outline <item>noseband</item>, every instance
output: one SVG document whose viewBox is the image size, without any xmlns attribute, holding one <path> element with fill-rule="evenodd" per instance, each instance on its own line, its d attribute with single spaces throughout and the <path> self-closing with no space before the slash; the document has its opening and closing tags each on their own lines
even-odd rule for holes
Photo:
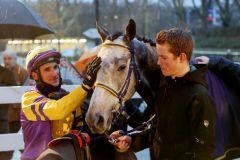
<svg viewBox="0 0 240 160">
<path fill-rule="evenodd" d="M 114 96 L 118 98 L 121 105 L 123 105 L 123 100 L 125 97 L 127 93 L 129 87 L 130 81 L 130 79 L 133 72 L 135 76 L 137 82 L 135 88 L 140 83 L 139 72 L 137 68 L 137 67 L 134 56 L 134 43 L 131 43 L 131 47 L 126 46 L 124 45 L 113 43 L 106 43 L 101 46 L 107 47 L 108 46 L 114 46 L 121 47 L 127 49 L 130 53 L 131 54 L 129 67 L 127 75 L 124 82 L 119 91 L 117 91 L 106 85 L 107 84 L 97 82 L 95 83 L 95 87 L 99 87 L 104 89 L 106 90 Z"/>
</svg>

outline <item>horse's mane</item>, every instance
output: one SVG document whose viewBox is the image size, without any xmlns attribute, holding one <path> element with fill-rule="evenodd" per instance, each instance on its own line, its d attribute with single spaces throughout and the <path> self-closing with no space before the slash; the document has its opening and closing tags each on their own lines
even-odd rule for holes
<svg viewBox="0 0 240 160">
<path fill-rule="evenodd" d="M 149 50 L 146 58 L 148 62 L 147 63 L 152 65 L 148 65 L 147 71 L 148 70 L 152 70 L 159 69 L 159 66 L 157 64 L 157 56 L 154 54 L 156 54 L 156 50 L 155 49 L 156 45 L 155 41 L 152 40 L 152 39 L 137 35 L 136 38 L 139 41 L 145 44 L 146 44 L 146 46 L 148 49 Z"/>
<path fill-rule="evenodd" d="M 149 46 L 156 47 L 156 45 L 155 41 L 149 38 L 147 38 L 143 36 L 137 35 L 136 38 L 138 40 L 141 42 L 147 43 L 151 45 Z M 123 33 L 119 31 L 112 34 L 109 34 L 106 39 L 111 40 L 109 41 L 113 41 L 118 38 L 118 37 L 123 35 Z"/>
<path fill-rule="evenodd" d="M 151 45 L 149 46 L 156 47 L 156 45 L 155 41 L 152 40 L 152 39 L 144 37 L 145 36 L 140 36 L 138 35 L 136 36 L 137 40 L 138 40 L 145 43 L 149 43 Z"/>
</svg>

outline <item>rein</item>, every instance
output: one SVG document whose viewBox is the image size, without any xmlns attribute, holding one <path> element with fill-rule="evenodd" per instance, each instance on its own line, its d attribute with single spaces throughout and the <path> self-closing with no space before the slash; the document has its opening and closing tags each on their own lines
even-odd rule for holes
<svg viewBox="0 0 240 160">
<path fill-rule="evenodd" d="M 131 54 L 129 67 L 127 75 L 124 82 L 119 91 L 117 91 L 103 83 L 97 82 L 95 83 L 95 87 L 99 87 L 104 89 L 106 90 L 114 96 L 118 98 L 121 105 L 123 105 L 123 100 L 125 97 L 127 93 L 128 88 L 130 83 L 130 79 L 133 72 L 134 73 L 137 83 L 136 88 L 139 83 L 140 83 L 139 76 L 140 75 L 137 69 L 137 66 L 135 62 L 134 54 L 134 45 L 135 44 L 131 43 L 131 47 L 126 46 L 124 45 L 113 43 L 106 43 L 101 46 L 115 46 L 124 48 L 128 50 L 129 50 L 130 54 Z"/>
<path fill-rule="evenodd" d="M 128 131 L 122 131 L 122 130 L 118 133 L 121 135 L 126 135 L 130 136 L 136 134 L 134 135 L 138 134 L 142 134 L 141 133 L 146 131 L 147 130 L 151 129 L 153 123 L 152 120 L 154 119 L 156 115 L 155 114 L 153 115 L 145 122 L 144 122 L 140 125 Z M 118 140 L 111 137 L 109 135 L 106 131 L 105 133 L 105 137 L 109 140 L 109 142 L 113 144 L 118 142 Z"/>
</svg>

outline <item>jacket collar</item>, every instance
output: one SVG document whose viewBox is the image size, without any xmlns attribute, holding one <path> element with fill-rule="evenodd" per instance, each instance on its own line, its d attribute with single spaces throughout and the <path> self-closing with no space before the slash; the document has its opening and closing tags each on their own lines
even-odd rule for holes
<svg viewBox="0 0 240 160">
<path fill-rule="evenodd" d="M 175 79 L 171 79 L 173 78 L 169 76 L 165 77 L 162 74 L 161 76 L 160 83 L 159 87 L 162 87 L 166 85 L 180 83 L 190 83 L 188 82 L 198 83 L 204 85 L 206 88 L 207 86 L 207 82 L 205 78 L 205 75 L 207 71 L 207 67 L 206 65 L 202 66 L 196 66 L 190 65 L 190 71 L 187 73 L 182 77 L 176 77 Z"/>
</svg>

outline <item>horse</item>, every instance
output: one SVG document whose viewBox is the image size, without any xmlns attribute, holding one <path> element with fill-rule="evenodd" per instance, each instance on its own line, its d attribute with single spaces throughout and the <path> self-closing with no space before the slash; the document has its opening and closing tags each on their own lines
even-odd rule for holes
<svg viewBox="0 0 240 160">
<path fill-rule="evenodd" d="M 101 67 L 98 72 L 94 90 L 86 116 L 86 121 L 88 125 L 93 133 L 103 134 L 107 132 L 111 126 L 116 116 L 115 115 L 119 112 L 126 101 L 131 98 L 135 91 L 138 91 L 147 104 L 150 106 L 152 105 L 154 95 L 156 94 L 154 88 L 158 87 L 160 71 L 157 62 L 157 56 L 154 42 L 146 39 L 138 40 L 136 37 L 136 25 L 134 20 L 130 19 L 126 28 L 124 35 L 117 33 L 113 34 L 109 34 L 105 28 L 98 24 L 97 23 L 96 27 L 102 39 L 102 44 L 97 56 L 101 57 L 102 61 Z M 219 98 L 222 96 L 226 95 L 226 90 L 229 94 L 234 95 L 229 89 L 226 84 L 213 73 L 209 70 L 206 77 L 210 86 L 209 91 L 216 103 L 217 118 L 216 123 L 216 139 L 217 139 L 214 157 L 228 156 L 227 153 L 234 152 L 235 148 L 239 153 L 239 133 L 233 133 L 232 131 L 237 125 L 232 127 L 227 127 L 223 124 L 230 124 L 230 119 L 221 112 L 223 109 L 233 112 L 234 108 L 239 107 L 240 103 L 236 94 L 233 99 L 237 101 L 237 106 L 232 107 L 230 106 L 231 102 L 225 98 Z M 230 138 L 225 135 L 234 135 Z M 231 119 L 238 119 L 236 116 Z M 149 106 L 148 110 L 152 110 Z M 238 141 L 234 143 L 234 139 Z"/>
<path fill-rule="evenodd" d="M 158 68 L 157 63 L 157 55 L 154 47 L 152 47 L 150 43 L 145 44 L 145 43 L 140 41 L 135 38 L 136 30 L 136 25 L 134 21 L 130 19 L 128 26 L 126 27 L 126 31 L 125 35 L 118 33 L 111 35 L 101 26 L 97 22 L 97 29 L 102 38 L 103 42 L 97 56 L 101 57 L 102 60 L 101 67 L 98 72 L 94 90 L 87 113 L 86 117 L 86 121 L 88 125 L 93 133 L 103 134 L 111 127 L 111 123 L 114 117 L 114 113 L 118 111 L 124 103 L 132 97 L 136 90 L 138 84 L 140 85 L 144 85 L 148 88 L 152 88 L 157 85 L 153 83 L 147 83 L 152 79 L 151 81 L 154 82 L 153 79 L 158 77 L 151 77 L 144 75 L 144 71 L 149 70 L 154 70 L 154 68 Z M 143 95 L 142 97 L 148 104 L 152 102 L 151 98 L 152 96 Z M 156 93 L 150 93 L 154 90 L 149 89 L 148 95 L 152 95 Z M 130 48 L 130 41 L 132 46 Z"/>
</svg>

